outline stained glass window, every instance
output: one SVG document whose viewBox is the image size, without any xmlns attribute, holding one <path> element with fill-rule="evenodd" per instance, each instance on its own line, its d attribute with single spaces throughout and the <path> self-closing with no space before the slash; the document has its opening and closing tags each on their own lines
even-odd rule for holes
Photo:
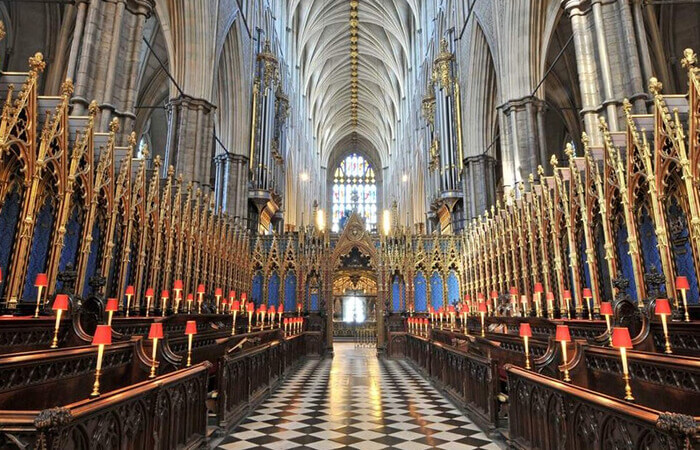
<svg viewBox="0 0 700 450">
<path fill-rule="evenodd" d="M 377 218 L 377 189 L 374 168 L 361 156 L 353 153 L 347 156 L 335 170 L 332 191 L 332 232 L 338 232 L 353 209 L 364 219 L 369 230 L 376 228 Z"/>
</svg>

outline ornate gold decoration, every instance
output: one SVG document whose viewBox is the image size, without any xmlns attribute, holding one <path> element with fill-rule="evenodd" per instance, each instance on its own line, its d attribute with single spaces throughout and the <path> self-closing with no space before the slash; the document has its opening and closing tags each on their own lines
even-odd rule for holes
<svg viewBox="0 0 700 450">
<path fill-rule="evenodd" d="M 449 94 L 452 89 L 451 63 L 455 58 L 453 53 L 449 51 L 449 45 L 446 38 L 442 38 L 440 42 L 439 53 L 433 62 L 432 81 L 438 85 L 440 89 L 446 90 Z"/>
</svg>

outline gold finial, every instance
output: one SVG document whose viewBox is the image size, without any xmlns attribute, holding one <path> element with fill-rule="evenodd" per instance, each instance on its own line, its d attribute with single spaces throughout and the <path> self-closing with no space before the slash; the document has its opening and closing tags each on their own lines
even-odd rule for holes
<svg viewBox="0 0 700 450">
<path fill-rule="evenodd" d="M 626 98 L 624 98 L 622 108 L 623 106 L 623 111 L 624 111 L 626 115 L 630 115 L 632 110 L 632 105 L 628 99 Z"/>
<path fill-rule="evenodd" d="M 141 148 L 141 153 L 143 157 L 144 160 L 147 159 L 150 153 L 147 144 L 144 144 L 142 150 Z"/>
<path fill-rule="evenodd" d="M 534 183 L 534 174 L 532 173 L 531 172 L 528 176 L 528 181 L 530 185 L 533 185 Z"/>
<path fill-rule="evenodd" d="M 499 211 L 501 208 L 500 200 L 498 198 L 496 201 L 496 207 Z"/>
<path fill-rule="evenodd" d="M 6 36 L 6 31 L 5 26 L 3 21 L 0 21 L 0 40 L 3 40 Z"/>
<path fill-rule="evenodd" d="M 550 159 L 550 163 L 552 166 L 555 170 L 558 165 L 558 160 L 556 156 L 556 155 L 553 154 Z"/>
<path fill-rule="evenodd" d="M 119 131 L 119 127 L 120 128 L 118 119 L 116 117 L 112 119 L 109 126 L 109 129 L 111 133 L 115 133 Z"/>
<path fill-rule="evenodd" d="M 68 78 L 62 83 L 61 87 L 61 91 L 62 95 L 68 97 L 72 95 L 74 91 L 74 85 L 71 79 L 69 78 Z"/>
<path fill-rule="evenodd" d="M 153 164 L 156 170 L 160 167 L 161 163 L 161 159 L 160 155 L 156 155 L 153 161 Z"/>
<path fill-rule="evenodd" d="M 46 64 L 43 58 L 43 54 L 38 51 L 35 55 L 29 58 L 29 65 L 32 72 L 37 73 L 42 72 L 45 68 Z"/>
<path fill-rule="evenodd" d="M 655 77 L 651 77 L 649 81 L 649 83 L 648 87 L 650 92 L 655 96 L 660 94 L 663 87 L 663 84 Z"/>
<path fill-rule="evenodd" d="M 129 146 L 134 147 L 136 146 L 136 136 L 135 132 L 132 131 L 129 135 L 128 140 Z"/>
<path fill-rule="evenodd" d="M 521 195 L 524 193 L 525 189 L 524 182 L 520 181 L 518 184 L 518 190 L 520 191 Z"/>
<path fill-rule="evenodd" d="M 590 141 L 588 136 L 586 132 L 584 131 L 582 134 L 581 140 L 584 148 L 584 154 L 587 149 L 588 149 Z"/>
<path fill-rule="evenodd" d="M 564 151 L 567 156 L 571 159 L 574 155 L 574 151 L 573 147 L 571 143 L 567 143 Z"/>
<path fill-rule="evenodd" d="M 683 52 L 684 56 L 681 60 L 682 67 L 687 69 L 690 71 L 694 70 L 697 63 L 697 56 L 694 51 L 690 48 L 686 48 Z"/>
<path fill-rule="evenodd" d="M 545 174 L 545 171 L 542 165 L 538 165 L 537 170 L 538 175 L 541 179 Z"/>
<path fill-rule="evenodd" d="M 89 105 L 88 109 L 89 113 L 90 116 L 94 118 L 97 114 L 99 110 L 98 105 L 98 104 L 94 99 Z"/>
</svg>

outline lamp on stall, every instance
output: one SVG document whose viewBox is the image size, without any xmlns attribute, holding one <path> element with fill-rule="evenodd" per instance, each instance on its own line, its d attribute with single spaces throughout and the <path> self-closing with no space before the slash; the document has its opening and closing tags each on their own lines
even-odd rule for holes
<svg viewBox="0 0 700 450">
<path fill-rule="evenodd" d="M 683 276 L 676 276 L 676 289 L 680 291 L 682 296 L 684 311 L 684 318 L 686 322 L 690 321 L 687 304 L 687 292 L 690 288 L 689 283 L 687 277 Z"/>
<path fill-rule="evenodd" d="M 584 288 L 582 294 L 582 295 L 586 302 L 586 305 L 588 309 L 589 320 L 592 320 L 592 314 L 593 306 L 591 302 L 592 296 L 593 298 L 592 292 L 590 288 Z"/>
<path fill-rule="evenodd" d="M 36 307 L 35 311 L 34 318 L 38 318 L 41 305 L 42 293 L 44 289 L 48 287 L 48 279 L 46 273 L 38 273 L 35 280 L 35 285 L 37 288 L 37 294 Z"/>
<path fill-rule="evenodd" d="M 563 293 L 562 298 L 563 306 L 563 312 L 565 312 L 568 319 L 572 318 L 571 317 L 570 312 L 570 303 L 572 298 L 571 291 L 569 290 L 564 290 Z"/>
<path fill-rule="evenodd" d="M 528 305 L 528 300 L 527 295 L 523 294 L 521 295 L 522 313 L 522 317 L 526 317 L 527 315 L 528 308 L 527 303 Z"/>
<path fill-rule="evenodd" d="M 168 290 L 162 290 L 161 293 L 161 300 L 162 316 L 165 317 L 167 308 L 167 302 L 169 297 L 169 293 Z"/>
<path fill-rule="evenodd" d="M 247 294 L 248 293 L 244 292 L 242 293 L 241 294 L 240 300 L 241 304 L 241 310 L 243 313 L 243 309 L 246 308 L 247 308 Z"/>
<path fill-rule="evenodd" d="M 222 288 L 217 288 L 215 289 L 216 309 L 216 314 L 219 314 L 220 301 L 222 296 L 223 296 L 223 292 Z"/>
<path fill-rule="evenodd" d="M 281 326 L 281 322 L 283 313 L 283 305 L 281 302 L 279 306 L 278 304 L 277 312 L 278 316 L 278 326 Z"/>
<path fill-rule="evenodd" d="M 444 328 L 443 327 L 443 326 L 444 307 L 440 306 L 438 309 L 439 320 L 440 324 L 440 329 Z"/>
<path fill-rule="evenodd" d="M 481 321 L 481 336 L 484 337 L 485 335 L 485 314 L 486 314 L 488 310 L 487 306 L 485 302 L 479 302 L 478 307 L 478 312 L 480 313 Z"/>
<path fill-rule="evenodd" d="M 429 321 L 427 317 L 422 319 L 422 323 L 424 328 L 424 332 L 427 337 L 428 334 L 428 329 Z"/>
<path fill-rule="evenodd" d="M 228 301 L 226 297 L 223 297 L 221 301 L 221 309 L 220 313 L 222 314 L 226 314 L 227 307 L 228 305 Z"/>
<path fill-rule="evenodd" d="M 493 303 L 492 313 L 493 317 L 497 315 L 497 311 L 498 303 L 497 305 L 498 299 L 498 292 L 495 290 L 493 290 L 490 295 Z"/>
<path fill-rule="evenodd" d="M 612 347 L 619 348 L 622 361 L 623 371 L 623 379 L 625 382 L 625 395 L 624 399 L 628 401 L 633 401 L 634 399 L 629 382 L 630 379 L 627 360 L 626 350 L 633 348 L 633 347 L 629 331 L 626 327 L 614 327 L 612 334 Z"/>
<path fill-rule="evenodd" d="M 197 334 L 197 330 L 196 321 L 192 320 L 187 320 L 186 325 L 185 333 L 188 337 L 188 344 L 187 363 L 187 367 L 191 366 L 191 357 L 192 349 L 193 335 Z"/>
<path fill-rule="evenodd" d="M 297 302 L 297 312 L 299 317 L 301 316 L 302 304 L 300 301 L 298 304 Z"/>
<path fill-rule="evenodd" d="M 283 320 L 283 324 L 284 334 L 286 337 L 287 333 L 287 332 L 289 320 L 288 318 L 284 318 Z"/>
<path fill-rule="evenodd" d="M 125 310 L 126 314 L 126 317 L 129 317 L 130 308 L 131 304 L 131 300 L 132 296 L 134 296 L 135 292 L 134 287 L 133 285 L 128 285 L 125 292 L 126 300 L 126 306 Z"/>
<path fill-rule="evenodd" d="M 534 285 L 534 294 L 535 296 L 534 301 L 536 313 L 537 318 L 538 317 L 542 317 L 541 308 L 541 296 L 544 291 L 542 283 L 538 282 L 537 281 Z"/>
<path fill-rule="evenodd" d="M 564 368 L 564 376 L 563 380 L 567 382 L 571 381 L 569 374 L 567 356 L 567 343 L 571 341 L 570 333 L 567 325 L 556 325 L 556 331 L 555 340 L 561 343 L 562 351 L 562 356 Z"/>
<path fill-rule="evenodd" d="M 517 310 L 517 301 L 518 291 L 517 287 L 513 286 L 512 286 L 509 291 L 510 296 L 511 300 L 511 304 L 513 313 L 514 316 Z"/>
<path fill-rule="evenodd" d="M 194 298 L 192 293 L 188 293 L 187 297 L 186 298 L 187 308 L 186 312 L 188 313 L 186 314 L 191 314 L 192 310 L 192 306 L 193 304 Z"/>
<path fill-rule="evenodd" d="M 611 345 L 612 345 L 611 321 L 611 317 L 614 315 L 611 303 L 609 302 L 602 302 L 600 306 L 600 312 L 605 318 L 606 322 L 606 326 L 607 332 L 609 336 Z"/>
<path fill-rule="evenodd" d="M 174 312 L 177 313 L 179 312 L 179 305 L 181 300 L 181 296 L 183 289 L 183 281 L 180 279 L 176 280 L 175 280 L 174 284 L 173 289 L 175 293 L 175 301 Z"/>
<path fill-rule="evenodd" d="M 553 292 L 549 291 L 546 294 L 547 307 L 548 311 L 548 315 L 549 319 L 554 317 L 554 312 L 553 314 L 554 308 L 554 296 Z"/>
<path fill-rule="evenodd" d="M 197 298 L 198 304 L 198 314 L 202 314 L 202 310 L 203 296 L 205 292 L 205 288 L 204 284 L 199 284 L 197 290 L 198 300 Z"/>
<path fill-rule="evenodd" d="M 246 307 L 248 315 L 248 323 L 249 321 L 248 330 L 249 334 L 252 330 L 252 318 L 254 311 L 254 303 L 250 302 L 246 304 Z M 242 299 L 244 298 L 245 294 L 242 294 Z"/>
<path fill-rule="evenodd" d="M 276 311 L 276 307 L 273 305 L 271 305 L 268 311 L 268 313 L 270 317 L 270 329 L 273 329 L 274 327 L 274 322 Z"/>
<path fill-rule="evenodd" d="M 265 328 L 264 327 L 265 320 L 265 316 L 267 312 L 267 306 L 265 303 L 261 303 L 259 307 L 259 317 L 258 321 L 262 322 L 261 323 L 261 329 Z"/>
<path fill-rule="evenodd" d="M 94 336 L 93 335 L 92 345 L 98 345 L 98 351 L 95 376 L 92 393 L 90 395 L 91 398 L 99 397 L 100 393 L 99 391 L 100 385 L 99 381 L 101 374 L 103 355 L 105 345 L 111 345 L 112 341 L 112 336 L 111 327 L 108 325 L 97 325 Z"/>
<path fill-rule="evenodd" d="M 525 369 L 531 369 L 530 363 L 529 346 L 529 339 L 532 335 L 531 327 L 529 323 L 524 322 L 520 324 L 519 333 L 520 337 L 522 337 L 524 342 L 525 358 L 526 358 L 525 365 Z"/>
<path fill-rule="evenodd" d="M 239 300 L 235 300 L 235 296 L 232 298 L 234 298 L 231 302 L 230 310 L 232 315 L 232 331 L 231 336 L 235 335 L 236 331 L 236 320 L 237 314 L 240 308 Z"/>
<path fill-rule="evenodd" d="M 465 300 L 463 304 L 463 306 L 461 310 L 462 321 L 462 325 L 464 329 L 464 333 L 468 335 L 468 314 L 470 311 L 470 303 L 471 299 L 469 295 L 465 293 Z"/>
<path fill-rule="evenodd" d="M 233 303 L 236 299 L 236 291 L 234 290 L 230 290 L 228 295 L 229 299 L 229 308 L 233 308 Z M 239 304 L 239 309 L 240 307 L 240 302 Z"/>
<path fill-rule="evenodd" d="M 671 310 L 670 305 L 668 299 L 660 299 L 655 300 L 655 314 L 660 316 L 662 324 L 664 334 L 665 342 L 665 354 L 672 354 L 672 352 L 668 334 L 667 323 L 667 316 L 671 314 Z"/>
<path fill-rule="evenodd" d="M 152 356 L 152 363 L 149 378 L 154 378 L 156 375 L 156 361 L 157 347 L 158 339 L 163 339 L 163 327 L 161 322 L 155 322 L 151 324 L 148 337 L 153 341 Z"/>
<path fill-rule="evenodd" d="M 69 307 L 68 295 L 64 294 L 57 294 L 54 301 L 52 308 L 56 313 L 56 317 L 54 334 L 52 343 L 50 348 L 58 348 L 58 335 L 61 317 L 63 311 L 67 311 Z"/>
<path fill-rule="evenodd" d="M 450 326 L 450 330 L 454 332 L 454 328 L 455 316 L 456 312 L 454 306 L 450 304 L 447 308 L 447 313 L 449 314 Z"/>
<path fill-rule="evenodd" d="M 109 298 L 106 305 L 105 310 L 107 312 L 108 316 L 107 321 L 107 325 L 111 326 L 112 321 L 113 317 L 113 314 L 118 311 L 118 302 L 116 298 Z"/>
<path fill-rule="evenodd" d="M 146 308 L 146 317 L 149 317 L 149 314 L 152 300 L 154 296 L 154 290 L 152 287 L 148 287 L 145 293 L 146 303 L 147 301 Z"/>
</svg>

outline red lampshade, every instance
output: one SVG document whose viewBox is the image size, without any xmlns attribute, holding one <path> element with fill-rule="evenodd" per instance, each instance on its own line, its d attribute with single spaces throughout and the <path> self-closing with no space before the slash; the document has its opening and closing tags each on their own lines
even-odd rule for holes
<svg viewBox="0 0 700 450">
<path fill-rule="evenodd" d="M 237 300 L 233 300 L 231 303 L 231 310 L 233 310 L 238 311 L 240 308 L 240 302 Z"/>
<path fill-rule="evenodd" d="M 38 273 L 36 277 L 35 282 L 35 286 L 44 288 L 48 286 L 48 282 L 47 275 L 46 273 Z"/>
<path fill-rule="evenodd" d="M 241 295 L 241 301 L 245 303 L 247 300 L 247 295 L 244 291 Z"/>
<path fill-rule="evenodd" d="M 544 292 L 543 287 L 544 286 L 540 283 L 538 282 L 534 284 L 534 292 L 536 293 L 540 293 Z"/>
<path fill-rule="evenodd" d="M 514 286 L 510 288 L 510 295 L 514 295 L 516 296 L 518 295 L 518 291 L 517 287 Z"/>
<path fill-rule="evenodd" d="M 226 305 L 228 304 L 228 300 L 224 297 L 222 300 L 222 305 Z"/>
<path fill-rule="evenodd" d="M 658 315 L 669 315 L 671 314 L 671 310 L 670 305 L 668 299 L 663 299 L 659 298 L 661 299 L 656 299 L 655 304 L 655 314 Z"/>
<path fill-rule="evenodd" d="M 564 290 L 563 293 L 563 298 L 567 300 L 570 300 L 572 298 L 571 291 L 569 290 Z"/>
<path fill-rule="evenodd" d="M 529 303 L 528 300 L 527 296 L 524 294 L 522 295 L 521 296 L 521 303 Z"/>
<path fill-rule="evenodd" d="M 303 306 L 302 303 L 298 303 L 297 305 L 297 309 L 300 310 L 301 310 Z"/>
<path fill-rule="evenodd" d="M 615 313 L 613 313 L 612 304 L 609 302 L 601 302 L 600 309 L 601 316 L 602 315 L 607 316 L 611 316 Z"/>
<path fill-rule="evenodd" d="M 270 306 L 268 313 L 273 315 L 276 314 L 276 309 L 274 305 Z"/>
<path fill-rule="evenodd" d="M 107 301 L 106 308 L 105 306 L 105 311 L 109 312 L 110 311 L 114 312 L 118 311 L 118 302 L 116 298 L 109 298 Z"/>
<path fill-rule="evenodd" d="M 250 302 L 246 304 L 247 311 L 250 313 L 254 312 L 254 304 L 251 302 Z"/>
<path fill-rule="evenodd" d="M 186 298 L 187 301 L 189 302 L 194 300 L 193 294 L 191 293 L 189 293 Z"/>
<path fill-rule="evenodd" d="M 484 313 L 488 311 L 487 306 L 485 302 L 479 302 L 478 307 L 478 312 L 482 312 Z"/>
<path fill-rule="evenodd" d="M 283 323 L 285 326 L 286 327 L 288 323 L 288 318 L 283 318 Z"/>
<path fill-rule="evenodd" d="M 628 349 L 633 347 L 629 331 L 626 327 L 614 327 L 612 331 L 612 346 L 616 348 L 626 348 Z"/>
<path fill-rule="evenodd" d="M 126 295 L 134 295 L 135 292 L 134 287 L 133 285 L 129 285 L 126 287 L 125 294 Z"/>
<path fill-rule="evenodd" d="M 281 314 L 282 312 L 283 314 L 283 306 L 284 305 L 280 304 L 277 309 L 277 312 Z"/>
<path fill-rule="evenodd" d="M 264 304 L 261 304 L 259 308 L 261 312 L 266 312 L 267 310 L 267 305 L 263 303 Z"/>
<path fill-rule="evenodd" d="M 492 291 L 490 295 L 491 295 L 491 298 L 497 298 L 498 296 L 498 292 L 494 290 L 495 291 Z"/>
<path fill-rule="evenodd" d="M 148 287 L 145 293 L 146 298 L 147 297 L 153 297 L 154 295 L 154 289 L 152 287 Z"/>
<path fill-rule="evenodd" d="M 92 345 L 111 345 L 112 341 L 112 331 L 110 325 L 97 325 L 94 336 L 93 335 Z"/>
<path fill-rule="evenodd" d="M 64 294 L 57 294 L 54 301 L 52 308 L 53 310 L 57 311 L 59 310 L 64 311 L 68 310 L 69 302 L 68 295 Z"/>
<path fill-rule="evenodd" d="M 582 296 L 585 298 L 592 298 L 592 292 L 590 288 L 584 288 L 582 292 Z"/>
<path fill-rule="evenodd" d="M 450 305 L 449 307 L 448 305 L 447 312 L 451 314 L 454 313 L 455 313 L 455 309 L 453 305 Z"/>
<path fill-rule="evenodd" d="M 484 297 L 483 293 L 478 293 L 477 295 L 477 299 L 478 301 L 482 301 L 484 298 Z"/>
<path fill-rule="evenodd" d="M 2 271 L 0 267 L 0 282 L 2 282 Z"/>
<path fill-rule="evenodd" d="M 681 290 L 689 290 L 690 288 L 689 283 L 687 277 L 683 276 L 677 276 L 676 279 L 676 289 Z"/>
<path fill-rule="evenodd" d="M 546 293 L 546 300 L 554 300 L 554 296 L 553 292 L 550 291 Z"/>
<path fill-rule="evenodd" d="M 465 294 L 464 299 L 465 303 L 467 303 L 471 301 L 471 298 L 469 294 Z"/>
<path fill-rule="evenodd" d="M 444 309 L 442 306 L 438 308 L 438 314 L 444 314 Z"/>
<path fill-rule="evenodd" d="M 151 339 L 162 339 L 164 335 L 163 334 L 163 326 L 161 322 L 155 322 L 150 325 L 150 328 L 148 338 Z"/>
<path fill-rule="evenodd" d="M 197 293 L 199 294 L 203 294 L 205 292 L 205 288 L 204 284 L 199 284 L 197 289 Z"/>
<path fill-rule="evenodd" d="M 532 337 L 532 333 L 530 324 L 528 323 L 521 323 L 520 326 L 519 333 L 520 337 Z"/>
<path fill-rule="evenodd" d="M 161 298 L 169 299 L 169 294 L 168 290 L 162 290 L 161 294 Z"/>
<path fill-rule="evenodd" d="M 215 296 L 223 296 L 223 292 L 222 288 L 216 288 L 215 291 Z"/>
<path fill-rule="evenodd" d="M 197 334 L 197 330 L 196 321 L 192 320 L 188 320 L 186 324 L 185 334 L 188 335 L 192 335 Z"/>
<path fill-rule="evenodd" d="M 181 280 L 175 280 L 173 287 L 174 290 L 183 290 L 183 281 Z"/>
<path fill-rule="evenodd" d="M 567 325 L 557 325 L 556 329 L 556 333 L 555 340 L 558 342 L 570 342 L 571 340 L 569 329 Z"/>
<path fill-rule="evenodd" d="M 235 300 L 236 298 L 236 291 L 232 290 L 231 290 L 228 295 L 230 300 Z"/>
</svg>

